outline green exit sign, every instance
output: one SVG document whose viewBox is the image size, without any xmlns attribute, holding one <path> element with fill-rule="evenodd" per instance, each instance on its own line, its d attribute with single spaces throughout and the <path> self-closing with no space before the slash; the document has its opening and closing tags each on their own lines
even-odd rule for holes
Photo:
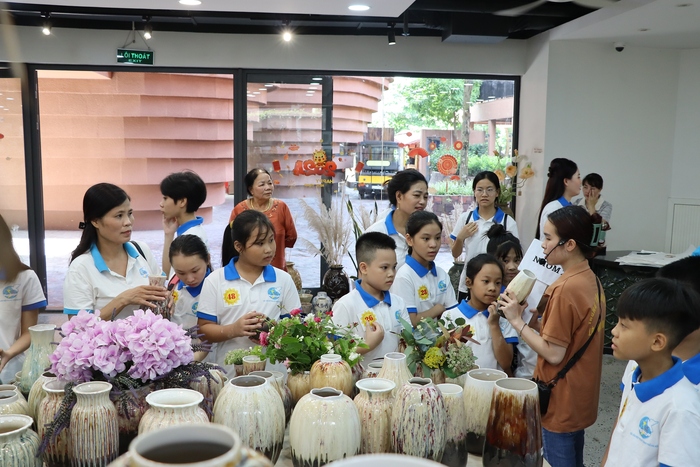
<svg viewBox="0 0 700 467">
<path fill-rule="evenodd" d="M 137 50 L 121 49 L 117 49 L 117 63 L 125 63 L 147 65 L 154 65 L 154 51 L 146 50 Z"/>
</svg>

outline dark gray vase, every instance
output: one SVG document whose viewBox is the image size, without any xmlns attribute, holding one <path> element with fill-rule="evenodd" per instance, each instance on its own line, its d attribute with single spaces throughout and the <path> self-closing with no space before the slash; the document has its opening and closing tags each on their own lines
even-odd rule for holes
<svg viewBox="0 0 700 467">
<path fill-rule="evenodd" d="M 321 289 L 327 293 L 327 294 L 334 302 L 341 297 L 350 292 L 349 279 L 341 265 L 332 265 L 323 277 L 322 285 Z"/>
</svg>

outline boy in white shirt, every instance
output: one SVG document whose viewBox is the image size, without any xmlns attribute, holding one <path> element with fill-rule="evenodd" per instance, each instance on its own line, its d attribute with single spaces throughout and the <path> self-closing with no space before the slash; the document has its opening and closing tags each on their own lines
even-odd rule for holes
<svg viewBox="0 0 700 467">
<path fill-rule="evenodd" d="M 360 278 L 356 283 L 355 289 L 338 300 L 333 307 L 333 321 L 340 326 L 355 324 L 355 332 L 364 339 L 369 349 L 358 349 L 358 353 L 362 353 L 366 362 L 379 358 L 383 358 L 386 353 L 398 351 L 399 337 L 402 327 L 399 318 L 410 321 L 403 299 L 388 292 L 395 278 L 397 261 L 395 252 L 396 242 L 389 236 L 380 232 L 369 232 L 360 236 L 355 244 Z"/>
<path fill-rule="evenodd" d="M 700 454 L 700 400 L 693 384 L 685 378 L 681 361 L 672 355 L 673 349 L 691 332 L 700 327 L 700 297 L 696 292 L 676 281 L 662 278 L 656 278 L 638 282 L 624 291 L 618 302 L 618 323 L 612 331 L 612 347 L 614 358 L 635 360 L 639 366 L 623 380 L 623 392 L 619 415 L 602 465 L 606 467 L 626 466 L 645 467 L 657 466 L 676 467 L 697 465 Z"/>
</svg>

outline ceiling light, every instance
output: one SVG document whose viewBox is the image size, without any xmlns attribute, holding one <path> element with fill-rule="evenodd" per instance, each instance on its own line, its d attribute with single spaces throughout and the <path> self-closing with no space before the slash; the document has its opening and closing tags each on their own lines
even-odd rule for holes
<svg viewBox="0 0 700 467">
<path fill-rule="evenodd" d="M 144 28 L 144 33 L 143 35 L 146 40 L 148 40 L 152 38 L 153 29 L 151 24 L 150 23 L 148 20 Z"/>
<path fill-rule="evenodd" d="M 322 79 L 322 77 L 313 77 L 312 80 L 315 81 L 321 81 Z"/>
<path fill-rule="evenodd" d="M 268 83 L 263 86 L 267 87 L 273 87 L 274 85 L 272 83 Z"/>
<path fill-rule="evenodd" d="M 50 35 L 51 35 L 51 26 L 52 28 L 50 21 L 48 21 L 48 20 L 44 22 L 42 29 L 42 33 L 47 36 Z"/>
<path fill-rule="evenodd" d="M 179 3 L 183 5 L 192 6 L 196 6 L 201 5 L 202 2 L 199 0 L 179 0 Z"/>
<path fill-rule="evenodd" d="M 286 30 L 285 29 L 282 36 L 284 41 L 286 42 L 290 42 L 292 39 L 292 34 L 290 31 Z"/>
<path fill-rule="evenodd" d="M 396 44 L 396 40 L 394 28 L 395 25 L 392 22 L 390 25 L 389 23 L 388 38 L 388 44 L 391 46 Z"/>
<path fill-rule="evenodd" d="M 404 13 L 403 24 L 403 30 L 402 35 L 404 36 L 408 36 L 410 35 L 409 30 L 407 15 L 405 14 Z"/>
<path fill-rule="evenodd" d="M 264 88 L 260 88 L 257 90 L 262 91 L 267 91 L 267 88 L 262 87 Z"/>
<path fill-rule="evenodd" d="M 315 82 L 313 82 L 309 84 L 311 85 L 309 86 L 320 86 L 320 83 Z"/>
<path fill-rule="evenodd" d="M 258 91 L 256 91 L 251 94 L 256 95 L 262 94 Z"/>
<path fill-rule="evenodd" d="M 15 99 L 11 97 L 7 97 L 8 102 L 9 101 L 13 101 Z"/>
<path fill-rule="evenodd" d="M 348 6 L 348 9 L 352 11 L 366 11 L 370 9 L 371 8 L 367 5 L 359 4 L 356 4 Z"/>
</svg>

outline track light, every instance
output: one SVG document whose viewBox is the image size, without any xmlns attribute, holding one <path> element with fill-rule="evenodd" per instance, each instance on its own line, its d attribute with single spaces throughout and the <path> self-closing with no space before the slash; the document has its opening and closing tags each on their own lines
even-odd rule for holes
<svg viewBox="0 0 700 467">
<path fill-rule="evenodd" d="M 394 30 L 395 24 L 391 23 L 387 26 L 389 26 L 388 35 L 388 43 L 390 46 L 396 44 L 395 32 Z"/>
<path fill-rule="evenodd" d="M 144 31 L 143 35 L 144 39 L 148 40 L 152 38 L 153 30 L 152 24 L 150 23 L 151 17 L 145 17 L 143 18 L 147 21 L 144 27 Z"/>
<path fill-rule="evenodd" d="M 42 33 L 47 36 L 52 34 L 51 33 L 52 25 L 50 19 L 50 12 L 42 12 L 41 15 L 44 19 L 44 21 L 42 27 Z"/>
<path fill-rule="evenodd" d="M 288 20 L 283 20 L 282 23 L 283 28 L 282 31 L 282 37 L 285 42 L 289 42 L 292 40 L 293 36 L 291 31 L 289 27 L 290 21 Z"/>
<path fill-rule="evenodd" d="M 410 35 L 409 30 L 407 15 L 405 14 L 404 13 L 403 22 L 403 30 L 402 35 L 404 36 L 408 36 Z"/>
</svg>

